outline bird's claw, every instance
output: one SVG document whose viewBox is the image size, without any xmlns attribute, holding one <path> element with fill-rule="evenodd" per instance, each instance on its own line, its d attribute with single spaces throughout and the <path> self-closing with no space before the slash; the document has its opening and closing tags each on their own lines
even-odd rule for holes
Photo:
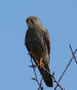
<svg viewBox="0 0 77 90">
<path fill-rule="evenodd" d="M 34 54 L 31 50 L 28 54 L 34 56 Z"/>
<path fill-rule="evenodd" d="M 42 58 L 40 58 L 40 61 L 38 65 L 40 68 L 44 67 L 44 65 L 42 61 Z"/>
</svg>

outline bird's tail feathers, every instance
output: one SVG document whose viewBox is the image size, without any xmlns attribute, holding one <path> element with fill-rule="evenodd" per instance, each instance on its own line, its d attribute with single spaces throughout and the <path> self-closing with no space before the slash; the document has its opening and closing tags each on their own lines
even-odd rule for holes
<svg viewBox="0 0 77 90">
<path fill-rule="evenodd" d="M 48 87 L 53 87 L 53 81 L 52 77 L 50 73 L 51 73 L 48 65 L 46 65 L 46 67 L 45 65 L 43 69 L 42 67 L 40 68 L 39 66 L 39 70 L 45 83 Z"/>
</svg>

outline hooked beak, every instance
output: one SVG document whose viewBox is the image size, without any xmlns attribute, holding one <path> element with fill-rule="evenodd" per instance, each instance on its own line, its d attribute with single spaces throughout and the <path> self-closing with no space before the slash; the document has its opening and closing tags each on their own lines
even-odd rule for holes
<svg viewBox="0 0 77 90">
<path fill-rule="evenodd" d="M 29 27 L 30 24 L 31 26 L 32 24 L 31 20 L 27 19 L 26 21 Z"/>
</svg>

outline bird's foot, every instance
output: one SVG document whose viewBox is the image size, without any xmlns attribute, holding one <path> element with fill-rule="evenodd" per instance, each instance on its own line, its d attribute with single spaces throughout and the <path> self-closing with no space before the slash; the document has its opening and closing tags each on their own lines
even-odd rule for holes
<svg viewBox="0 0 77 90">
<path fill-rule="evenodd" d="M 40 61 L 38 65 L 40 68 L 44 67 L 44 65 L 42 61 L 42 58 L 40 58 Z"/>
<path fill-rule="evenodd" d="M 34 54 L 31 50 L 28 54 L 34 56 Z"/>
</svg>

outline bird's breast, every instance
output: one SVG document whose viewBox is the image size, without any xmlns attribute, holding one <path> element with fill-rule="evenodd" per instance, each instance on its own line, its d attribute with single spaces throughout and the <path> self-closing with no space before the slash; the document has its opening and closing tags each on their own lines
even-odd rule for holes
<svg viewBox="0 0 77 90">
<path fill-rule="evenodd" d="M 46 48 L 47 48 L 44 41 L 43 36 L 43 32 L 36 30 L 30 30 L 32 31 L 28 31 L 28 40 L 27 41 L 29 46 L 29 50 L 31 50 L 36 56 L 40 56 L 41 58 L 41 54 L 42 54 L 46 52 Z"/>
</svg>

